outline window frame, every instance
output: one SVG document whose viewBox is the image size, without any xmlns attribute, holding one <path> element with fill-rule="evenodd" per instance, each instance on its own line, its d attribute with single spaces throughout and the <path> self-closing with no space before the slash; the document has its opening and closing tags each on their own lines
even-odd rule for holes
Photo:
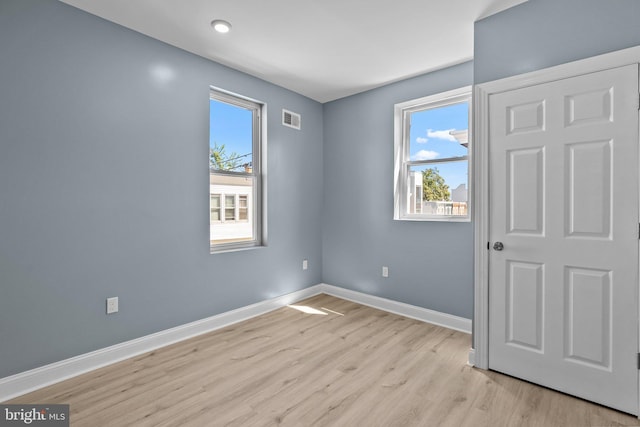
<svg viewBox="0 0 640 427">
<path fill-rule="evenodd" d="M 472 132 L 472 86 L 466 86 L 460 88 L 395 104 L 394 111 L 394 220 L 455 222 L 470 222 L 472 215 Z M 412 166 L 421 166 L 442 163 L 449 163 L 456 161 L 467 161 L 468 176 L 467 185 L 467 212 L 465 216 L 455 215 L 435 215 L 424 213 L 409 213 L 407 191 L 410 180 L 409 176 Z M 458 104 L 464 102 L 468 103 L 468 135 L 467 156 L 441 158 L 429 160 L 410 160 L 410 115 L 415 112 Z"/>
<path fill-rule="evenodd" d="M 252 197 L 247 197 L 247 220 L 238 220 L 239 213 L 238 209 L 239 201 L 238 195 L 234 194 L 234 222 L 252 222 L 252 239 L 233 242 L 213 243 L 210 238 L 210 254 L 266 246 L 266 175 L 264 170 L 266 163 L 266 116 L 267 110 L 266 103 L 215 87 L 210 85 L 209 99 L 225 103 L 252 111 L 252 158 L 250 170 L 240 171 L 228 171 L 218 170 L 214 172 L 209 169 L 209 176 L 230 176 L 250 178 L 253 182 Z M 221 222 L 225 222 L 225 206 L 224 199 L 228 194 L 221 194 L 220 199 Z M 211 221 L 209 227 L 209 234 L 211 234 Z"/>
</svg>

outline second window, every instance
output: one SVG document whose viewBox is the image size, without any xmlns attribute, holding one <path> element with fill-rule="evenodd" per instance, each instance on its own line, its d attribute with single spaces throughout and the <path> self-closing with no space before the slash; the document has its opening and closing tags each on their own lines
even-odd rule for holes
<svg viewBox="0 0 640 427">
<path fill-rule="evenodd" d="M 469 127 L 471 93 L 469 87 L 402 103 L 395 105 L 395 200 L 394 219 L 417 220 L 469 221 L 469 166 L 470 162 Z"/>
</svg>

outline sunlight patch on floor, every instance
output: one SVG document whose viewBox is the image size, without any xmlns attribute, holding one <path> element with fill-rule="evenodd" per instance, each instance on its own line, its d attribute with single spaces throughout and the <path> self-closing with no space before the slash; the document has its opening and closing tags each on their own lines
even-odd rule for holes
<svg viewBox="0 0 640 427">
<path fill-rule="evenodd" d="M 325 312 L 308 306 L 302 305 L 288 305 L 288 307 L 292 308 L 297 310 L 308 314 L 326 315 L 329 314 Z"/>
<path fill-rule="evenodd" d="M 342 313 L 337 312 L 332 310 L 325 307 L 321 307 L 321 309 L 340 316 L 344 316 L 344 314 Z"/>
</svg>

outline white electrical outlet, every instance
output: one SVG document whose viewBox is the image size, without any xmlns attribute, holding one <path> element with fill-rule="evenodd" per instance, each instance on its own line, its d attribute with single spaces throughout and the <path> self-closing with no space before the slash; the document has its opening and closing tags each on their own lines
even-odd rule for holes
<svg viewBox="0 0 640 427">
<path fill-rule="evenodd" d="M 118 297 L 110 297 L 112 298 L 107 298 L 106 303 L 106 313 L 108 314 L 112 314 L 118 312 L 119 308 L 118 306 L 119 304 Z"/>
<path fill-rule="evenodd" d="M 302 266 L 303 270 L 307 270 L 308 268 L 308 261 L 307 259 L 303 259 Z"/>
<path fill-rule="evenodd" d="M 382 277 L 389 277 L 389 268 L 387 266 L 383 266 L 382 269 Z"/>
</svg>

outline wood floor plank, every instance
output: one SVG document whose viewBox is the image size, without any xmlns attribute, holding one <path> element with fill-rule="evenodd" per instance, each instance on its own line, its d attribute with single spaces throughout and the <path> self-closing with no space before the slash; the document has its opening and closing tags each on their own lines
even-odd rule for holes
<svg viewBox="0 0 640 427">
<path fill-rule="evenodd" d="M 156 350 L 45 388 L 15 399 L 8 403 L 70 403 L 72 426 L 199 426 L 423 426 L 454 427 L 545 426 L 640 426 L 635 417 L 494 372 L 475 369 L 465 364 L 470 342 L 469 335 L 378 310 L 327 295 L 320 295 L 226 328 Z"/>
</svg>

